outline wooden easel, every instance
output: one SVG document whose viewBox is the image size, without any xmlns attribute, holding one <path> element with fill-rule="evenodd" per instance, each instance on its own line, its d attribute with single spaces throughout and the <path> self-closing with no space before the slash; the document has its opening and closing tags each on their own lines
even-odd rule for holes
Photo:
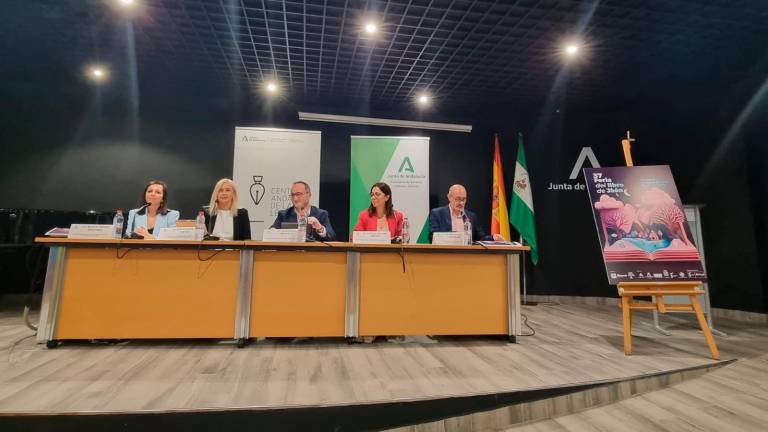
<svg viewBox="0 0 768 432">
<path fill-rule="evenodd" d="M 660 314 L 669 311 L 691 311 L 695 313 L 713 359 L 720 360 L 719 352 L 698 300 L 697 296 L 705 294 L 701 282 L 696 281 L 676 282 L 619 282 L 618 287 L 618 292 L 621 299 L 621 305 L 623 318 L 624 340 L 624 351 L 627 356 L 632 354 L 632 337 L 631 333 L 632 323 L 632 310 L 657 310 Z M 664 295 L 688 295 L 691 304 L 675 304 L 665 305 L 664 300 Z M 655 298 L 655 303 L 639 303 L 634 300 L 634 296 L 651 296 Z"/>
<path fill-rule="evenodd" d="M 624 349 L 625 355 L 631 355 L 632 351 L 632 310 L 657 310 L 660 314 L 669 311 L 691 311 L 695 313 L 713 359 L 719 360 L 720 355 L 712 334 L 697 298 L 705 293 L 701 282 L 695 281 L 672 281 L 668 282 L 619 282 L 617 288 L 621 301 L 620 305 L 622 309 L 624 337 Z M 622 142 L 626 165 L 633 166 L 631 155 L 631 142 L 635 140 L 630 137 L 631 132 L 627 131 L 627 137 Z M 682 304 L 666 305 L 664 301 L 664 295 L 689 296 L 690 304 Z M 637 296 L 651 296 L 656 300 L 652 303 L 638 303 L 633 298 Z"/>
</svg>

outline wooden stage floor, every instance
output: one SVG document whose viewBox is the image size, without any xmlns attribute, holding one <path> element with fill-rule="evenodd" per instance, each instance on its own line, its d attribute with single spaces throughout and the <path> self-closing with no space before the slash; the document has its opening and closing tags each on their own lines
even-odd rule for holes
<svg viewBox="0 0 768 432">
<path fill-rule="evenodd" d="M 424 337 L 409 337 L 404 341 L 349 345 L 342 340 L 320 339 L 301 341 L 261 340 L 238 350 L 233 342 L 184 341 L 121 342 L 116 344 L 66 343 L 53 350 L 35 343 L 32 332 L 24 326 L 20 313 L 0 312 L 0 412 L 48 413 L 254 407 L 326 406 L 453 397 L 599 382 L 714 364 L 691 315 L 666 315 L 663 320 L 674 335 L 666 338 L 649 328 L 650 313 L 637 313 L 633 357 L 623 355 L 620 310 L 614 306 L 569 305 L 524 306 L 523 312 L 537 334 L 518 338 L 518 345 L 487 338 L 441 338 L 437 341 Z M 732 322 L 725 328 L 728 338 L 717 338 L 723 361 L 741 357 L 756 357 L 768 350 L 768 329 Z"/>
</svg>

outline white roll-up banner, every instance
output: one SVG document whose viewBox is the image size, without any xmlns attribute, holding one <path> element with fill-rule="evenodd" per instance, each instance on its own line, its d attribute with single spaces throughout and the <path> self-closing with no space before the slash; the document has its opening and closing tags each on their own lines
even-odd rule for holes
<svg viewBox="0 0 768 432">
<path fill-rule="evenodd" d="M 290 191 L 292 183 L 299 180 L 307 182 L 311 189 L 311 205 L 318 206 L 320 194 L 320 174 L 321 132 L 252 127 L 235 127 L 233 179 L 238 189 L 238 206 L 247 209 L 250 216 L 252 239 L 261 240 L 263 230 L 271 225 L 275 219 L 278 211 L 291 206 Z"/>
</svg>

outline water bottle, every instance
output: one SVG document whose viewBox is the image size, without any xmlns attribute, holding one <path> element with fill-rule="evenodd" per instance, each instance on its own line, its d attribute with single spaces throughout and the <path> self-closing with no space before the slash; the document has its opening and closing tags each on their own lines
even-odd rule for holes
<svg viewBox="0 0 768 432">
<path fill-rule="evenodd" d="M 204 211 L 202 209 L 198 211 L 195 222 L 196 233 L 195 234 L 197 240 L 202 240 L 204 237 L 206 231 Z"/>
<path fill-rule="evenodd" d="M 403 219 L 401 231 L 402 240 L 402 244 L 408 244 L 410 240 L 410 225 L 409 221 L 407 217 Z"/>
<path fill-rule="evenodd" d="M 472 245 L 473 241 L 472 236 L 473 235 L 472 230 L 472 225 L 468 217 L 464 222 L 464 234 L 467 246 L 468 245 Z"/>
<path fill-rule="evenodd" d="M 121 239 L 122 237 L 124 218 L 122 209 L 117 209 L 113 221 L 114 230 L 114 234 L 116 239 Z"/>
<path fill-rule="evenodd" d="M 307 218 L 302 215 L 297 215 L 297 242 L 306 242 L 307 226 Z"/>
</svg>

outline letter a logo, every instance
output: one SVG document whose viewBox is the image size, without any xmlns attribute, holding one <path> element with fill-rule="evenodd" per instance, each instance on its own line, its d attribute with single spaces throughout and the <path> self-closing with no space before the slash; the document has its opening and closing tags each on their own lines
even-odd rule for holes
<svg viewBox="0 0 768 432">
<path fill-rule="evenodd" d="M 588 159 L 593 168 L 599 168 L 600 165 L 591 147 L 583 147 L 570 174 L 569 179 L 574 180 L 578 177 L 586 159 Z"/>
<path fill-rule="evenodd" d="M 414 169 L 409 157 L 406 156 L 403 160 L 399 168 L 398 172 L 400 173 L 404 171 L 412 173 L 414 173 Z"/>
</svg>

